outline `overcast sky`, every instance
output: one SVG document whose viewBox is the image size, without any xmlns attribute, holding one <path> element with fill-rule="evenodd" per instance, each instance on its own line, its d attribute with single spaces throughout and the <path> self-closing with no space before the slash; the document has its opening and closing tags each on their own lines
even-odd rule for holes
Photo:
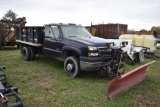
<svg viewBox="0 0 160 107">
<path fill-rule="evenodd" d="M 88 26 L 92 23 L 93 24 L 109 23 L 113 23 L 128 24 L 128 29 L 132 29 L 137 30 L 143 29 L 150 30 L 152 26 L 160 26 L 160 0 L 0 0 L 0 18 L 2 18 L 7 11 L 11 10 L 18 14 L 18 17 L 26 17 L 27 21 L 27 26 L 43 26 L 44 24 L 55 23 L 73 23 L 80 24 L 84 26 Z"/>
</svg>

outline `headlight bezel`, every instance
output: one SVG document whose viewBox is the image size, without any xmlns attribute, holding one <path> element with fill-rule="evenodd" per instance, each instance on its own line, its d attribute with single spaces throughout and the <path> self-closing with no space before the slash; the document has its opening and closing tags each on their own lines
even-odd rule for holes
<svg viewBox="0 0 160 107">
<path fill-rule="evenodd" d="M 88 50 L 91 51 L 98 51 L 98 47 L 92 46 L 88 46 Z"/>
<path fill-rule="evenodd" d="M 99 54 L 98 47 L 94 46 L 88 46 L 88 56 L 91 57 L 95 57 L 99 56 Z"/>
</svg>

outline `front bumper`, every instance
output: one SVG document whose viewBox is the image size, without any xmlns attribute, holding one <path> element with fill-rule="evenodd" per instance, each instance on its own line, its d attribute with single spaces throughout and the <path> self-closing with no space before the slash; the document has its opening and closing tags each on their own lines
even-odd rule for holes
<svg viewBox="0 0 160 107">
<path fill-rule="evenodd" d="M 96 71 L 102 69 L 102 67 L 106 67 L 110 66 L 110 60 L 112 59 L 105 57 L 82 57 L 81 55 L 80 60 L 80 69 L 83 71 Z"/>
</svg>

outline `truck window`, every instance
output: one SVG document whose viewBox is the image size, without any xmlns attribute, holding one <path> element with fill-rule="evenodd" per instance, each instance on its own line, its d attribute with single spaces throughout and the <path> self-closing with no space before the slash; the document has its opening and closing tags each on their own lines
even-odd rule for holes
<svg viewBox="0 0 160 107">
<path fill-rule="evenodd" d="M 88 30 L 81 26 L 76 26 L 70 25 L 72 26 L 61 26 L 63 35 L 64 35 L 64 37 L 68 38 L 73 37 L 77 37 L 81 38 L 86 37 L 91 37 L 92 36 L 88 31 Z"/>
<path fill-rule="evenodd" d="M 51 26 L 51 31 L 49 36 L 54 37 L 52 38 L 60 39 L 60 35 L 59 30 L 57 26 Z"/>
</svg>

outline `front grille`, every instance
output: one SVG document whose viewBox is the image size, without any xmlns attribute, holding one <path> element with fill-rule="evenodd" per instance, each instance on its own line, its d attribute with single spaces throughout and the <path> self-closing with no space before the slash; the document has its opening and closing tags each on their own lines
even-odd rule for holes
<svg viewBox="0 0 160 107">
<path fill-rule="evenodd" d="M 104 47 L 100 47 L 98 48 L 99 50 L 99 55 L 102 56 L 111 57 L 111 49 Z"/>
</svg>

